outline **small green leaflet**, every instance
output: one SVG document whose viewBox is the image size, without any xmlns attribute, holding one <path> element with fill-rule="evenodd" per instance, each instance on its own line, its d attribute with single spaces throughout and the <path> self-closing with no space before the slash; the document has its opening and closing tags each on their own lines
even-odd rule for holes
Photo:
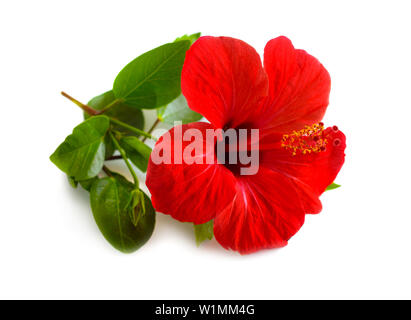
<svg viewBox="0 0 411 320">
<path fill-rule="evenodd" d="M 181 92 L 181 74 L 186 52 L 191 44 L 189 40 L 185 40 L 166 44 L 145 53 L 128 64 L 118 75 L 114 82 L 113 89 L 114 94 L 117 99 L 122 99 L 129 105 L 138 108 L 145 108 L 150 109 L 159 107 L 167 104 L 176 98 Z"/>
<path fill-rule="evenodd" d="M 80 184 L 82 188 L 89 192 L 94 181 L 98 180 L 98 178 L 97 176 L 93 178 L 90 179 L 77 181 L 72 177 L 67 176 L 69 183 L 73 188 L 77 188 L 78 186 L 78 184 Z"/>
<path fill-rule="evenodd" d="M 197 33 L 196 33 L 189 35 L 187 35 L 187 34 L 177 38 L 174 42 L 185 40 L 189 40 L 191 43 L 192 44 L 201 36 L 201 32 Z"/>
<path fill-rule="evenodd" d="M 160 121 L 173 125 L 175 121 L 180 121 L 184 124 L 195 122 L 202 119 L 202 115 L 193 111 L 188 107 L 187 102 L 184 96 L 180 95 L 179 97 L 166 106 L 157 109 L 157 115 Z"/>
<path fill-rule="evenodd" d="M 100 179 L 94 182 L 90 192 L 90 201 L 93 215 L 98 226 L 103 235 L 112 246 L 123 253 L 130 253 L 136 251 L 147 242 L 153 233 L 155 222 L 155 211 L 148 196 L 144 195 L 144 200 L 145 214 L 139 217 L 136 226 L 131 219 L 130 214 L 131 203 L 130 199 L 134 186 L 123 178 L 116 176 Z"/>
<path fill-rule="evenodd" d="M 74 179 L 74 178 L 67 175 L 67 178 L 69 183 L 73 188 L 77 188 L 78 184 L 78 181 Z"/>
<path fill-rule="evenodd" d="M 81 186 L 84 189 L 89 192 L 90 192 L 92 186 L 95 181 L 98 180 L 98 177 L 95 177 L 90 179 L 84 180 L 82 180 L 78 182 Z"/>
<path fill-rule="evenodd" d="M 193 111 L 190 109 L 184 96 L 181 93 L 177 98 L 167 105 L 162 107 L 157 110 L 157 115 L 160 121 L 173 125 L 175 121 L 180 121 L 184 124 L 195 122 L 202 119 L 202 115 Z M 189 40 L 192 45 L 201 35 L 201 33 L 196 33 L 191 35 L 185 35 L 176 39 L 175 42 L 185 40 Z"/>
<path fill-rule="evenodd" d="M 105 150 L 104 138 L 106 133 L 109 128 L 110 122 L 106 116 L 95 116 L 85 121 L 73 129 L 73 133 L 67 137 L 64 141 L 51 156 L 50 159 L 55 165 L 69 176 L 78 181 L 93 178 L 100 172 L 104 164 Z"/>
<path fill-rule="evenodd" d="M 212 240 L 213 236 L 213 220 L 210 221 L 206 223 L 198 225 L 194 224 L 194 229 L 196 240 L 197 246 L 198 246 L 203 242 L 206 240 Z"/>
<path fill-rule="evenodd" d="M 335 189 L 340 187 L 342 186 L 335 183 L 333 183 L 327 187 L 325 191 L 327 191 Z"/>
</svg>

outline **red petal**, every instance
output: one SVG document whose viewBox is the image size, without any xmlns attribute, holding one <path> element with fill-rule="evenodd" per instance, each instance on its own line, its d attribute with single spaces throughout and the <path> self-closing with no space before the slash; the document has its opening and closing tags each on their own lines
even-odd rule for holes
<svg viewBox="0 0 411 320">
<path fill-rule="evenodd" d="M 328 128 L 323 131 L 328 141 L 325 151 L 317 153 L 303 154 L 292 155 L 292 152 L 281 147 L 278 141 L 273 150 L 266 150 L 261 153 L 260 165 L 269 168 L 286 176 L 294 185 L 299 195 L 304 207 L 305 213 L 317 213 L 321 211 L 322 207 L 319 197 L 325 190 L 335 179 L 343 164 L 345 156 L 346 140 L 345 135 L 339 130 L 335 130 Z"/>
<path fill-rule="evenodd" d="M 182 145 L 183 151 L 189 145 L 202 148 L 203 152 L 196 159 L 202 160 L 203 164 L 193 164 L 189 165 L 184 162 L 181 164 L 177 164 L 177 159 L 174 155 L 174 150 L 177 149 L 181 151 L 174 139 L 179 139 L 179 129 L 181 129 L 182 135 L 186 134 L 188 129 L 198 129 L 201 137 L 206 137 L 206 129 L 213 129 L 212 125 L 205 123 L 193 123 L 175 127 L 170 130 L 170 143 L 166 143 L 166 135 L 163 135 L 158 141 L 150 157 L 147 173 L 146 183 L 151 193 L 154 208 L 158 211 L 167 214 L 180 221 L 185 222 L 193 222 L 196 224 L 204 223 L 214 218 L 216 214 L 222 211 L 234 197 L 235 189 L 235 180 L 233 174 L 222 165 L 218 164 L 206 164 L 206 153 L 207 147 L 214 153 L 214 144 L 207 145 L 205 139 L 198 140 L 184 141 Z M 155 155 L 160 153 L 164 156 L 169 151 L 171 155 L 171 163 L 167 164 L 157 164 L 154 160 Z"/>
<path fill-rule="evenodd" d="M 299 199 L 298 194 L 290 181 L 283 175 L 265 168 L 260 168 L 259 172 L 254 176 L 243 176 L 239 178 L 238 182 L 236 195 L 228 207 L 214 219 L 214 232 L 216 239 L 224 248 L 238 251 L 243 254 L 251 253 L 262 249 L 282 247 L 286 245 L 288 240 L 298 231 L 303 224 L 305 215 Z"/>
<path fill-rule="evenodd" d="M 182 74 L 182 91 L 191 109 L 201 114 L 211 122 L 216 128 L 223 128 L 224 126 L 235 127 L 258 117 L 256 111 L 267 95 L 268 89 L 268 83 L 266 73 L 262 67 L 261 60 L 254 48 L 240 40 L 224 37 L 212 37 L 208 36 L 198 39 L 187 52 Z"/>
<path fill-rule="evenodd" d="M 264 66 L 269 78 L 269 98 L 266 106 L 267 110 L 267 114 L 263 127 L 268 127 L 272 131 L 285 133 L 302 128 L 307 125 L 319 122 L 323 117 L 329 102 L 329 94 L 331 86 L 331 82 L 330 77 L 327 71 L 317 59 L 302 50 L 296 50 L 289 39 L 285 37 L 278 37 L 268 42 L 265 48 L 264 57 Z"/>
</svg>

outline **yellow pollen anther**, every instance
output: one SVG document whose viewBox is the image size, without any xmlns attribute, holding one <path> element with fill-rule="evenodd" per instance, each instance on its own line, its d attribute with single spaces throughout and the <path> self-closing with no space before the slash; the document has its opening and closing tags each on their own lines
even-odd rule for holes
<svg viewBox="0 0 411 320">
<path fill-rule="evenodd" d="M 283 135 L 282 140 L 281 146 L 292 153 L 293 156 L 300 154 L 307 155 L 305 154 L 317 153 L 325 150 L 326 148 L 327 140 L 323 133 L 324 125 L 321 123 L 317 123 L 310 126 L 305 126 L 305 128 L 298 131 L 295 131 L 291 134 L 287 134 Z"/>
</svg>

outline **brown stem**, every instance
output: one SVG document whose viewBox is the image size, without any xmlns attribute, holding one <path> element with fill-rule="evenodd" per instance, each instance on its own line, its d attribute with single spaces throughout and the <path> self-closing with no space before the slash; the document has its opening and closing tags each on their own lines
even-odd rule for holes
<svg viewBox="0 0 411 320">
<path fill-rule="evenodd" d="M 159 123 L 160 121 L 157 117 L 157 119 L 152 126 L 147 132 L 149 134 L 153 133 L 152 132 Z M 142 142 L 146 142 L 144 141 L 148 138 L 147 137 L 143 137 Z"/>
<path fill-rule="evenodd" d="M 105 166 L 103 166 L 103 171 L 108 175 L 106 176 L 112 177 L 111 171 Z"/>
<path fill-rule="evenodd" d="M 115 155 L 117 156 L 112 156 L 106 159 L 107 161 L 116 160 L 122 159 L 122 156 L 120 155 Z"/>
<path fill-rule="evenodd" d="M 90 115 L 96 115 L 100 114 L 100 112 L 92 108 L 87 105 L 84 104 L 72 97 L 66 93 L 62 91 L 61 94 L 68 99 L 74 103 L 82 109 L 87 113 Z"/>
</svg>

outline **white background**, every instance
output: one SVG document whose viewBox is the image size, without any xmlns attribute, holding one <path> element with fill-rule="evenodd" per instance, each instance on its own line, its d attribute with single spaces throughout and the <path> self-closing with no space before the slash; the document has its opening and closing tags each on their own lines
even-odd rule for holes
<svg viewBox="0 0 411 320">
<path fill-rule="evenodd" d="M 0 298 L 112 298 L 153 299 L 208 298 L 212 299 L 359 298 L 411 298 L 411 266 L 410 151 L 411 29 L 409 1 L 109 1 L 54 1 L 2 1 L 0 5 L 0 101 L 1 111 L 0 140 Z M 81 111 L 58 93 L 63 90 L 84 101 L 111 88 L 113 79 L 124 65 L 140 54 L 184 34 L 199 31 L 206 35 L 225 35 L 243 39 L 261 52 L 269 39 L 281 35 L 287 35 L 297 47 L 307 50 L 325 65 L 332 77 L 332 89 L 326 124 L 339 126 L 347 135 L 346 163 L 336 181 L 344 187 L 322 195 L 324 210 L 320 215 L 307 217 L 306 224 L 285 248 L 244 256 L 223 250 L 214 240 L 196 248 L 191 226 L 179 223 L 159 213 L 155 232 L 148 244 L 132 255 L 119 254 L 105 241 L 94 222 L 89 206 L 87 193 L 69 186 L 64 176 L 47 158 L 82 118 Z"/>
</svg>

